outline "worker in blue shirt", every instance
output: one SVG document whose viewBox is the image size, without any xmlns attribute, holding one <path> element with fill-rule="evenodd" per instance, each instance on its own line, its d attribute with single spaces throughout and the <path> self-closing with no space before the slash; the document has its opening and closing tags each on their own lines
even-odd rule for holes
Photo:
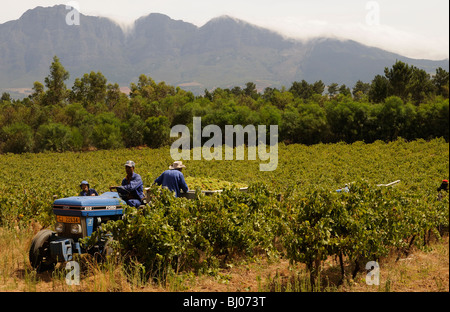
<svg viewBox="0 0 450 312">
<path fill-rule="evenodd" d="M 89 183 L 86 181 L 82 181 L 80 184 L 80 188 L 82 189 L 79 195 L 80 196 L 98 196 L 98 194 L 96 190 L 92 188 L 89 187 Z"/>
<path fill-rule="evenodd" d="M 187 193 L 189 189 L 185 181 L 183 173 L 182 174 L 182 169 L 187 167 L 180 161 L 175 161 L 170 167 L 169 165 L 169 170 L 164 171 L 154 182 L 157 184 L 167 188 L 171 191 L 176 193 L 176 197 L 180 197 L 181 193 L 180 190 L 183 190 L 183 192 Z"/>
<path fill-rule="evenodd" d="M 110 190 L 116 189 L 117 191 L 126 202 L 130 206 L 137 208 L 144 203 L 145 197 L 143 191 L 143 183 L 142 179 L 140 175 L 134 172 L 135 168 L 135 163 L 130 160 L 125 163 L 126 177 L 122 181 L 121 186 L 110 186 Z"/>
</svg>

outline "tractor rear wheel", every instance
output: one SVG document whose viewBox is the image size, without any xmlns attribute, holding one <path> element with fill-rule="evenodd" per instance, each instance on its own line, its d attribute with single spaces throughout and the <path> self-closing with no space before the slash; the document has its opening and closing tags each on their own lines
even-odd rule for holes
<svg viewBox="0 0 450 312">
<path fill-rule="evenodd" d="M 29 252 L 29 260 L 32 267 L 39 273 L 50 270 L 53 270 L 56 264 L 50 257 L 49 243 L 50 243 L 49 239 L 54 232 L 48 229 L 44 229 L 37 233 L 32 240 Z"/>
</svg>

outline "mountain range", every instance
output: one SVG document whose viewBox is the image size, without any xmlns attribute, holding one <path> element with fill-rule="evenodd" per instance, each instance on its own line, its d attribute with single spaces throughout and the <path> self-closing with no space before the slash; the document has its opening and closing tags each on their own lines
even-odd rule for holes
<svg viewBox="0 0 450 312">
<path fill-rule="evenodd" d="M 116 23 L 108 18 L 80 15 L 80 25 L 68 25 L 65 18 L 70 12 L 63 4 L 51 7 L 37 7 L 24 13 L 19 19 L 0 24 L 0 90 L 30 89 L 35 81 L 43 82 L 49 71 L 49 67 L 54 56 L 58 56 L 62 64 L 71 75 L 67 84 L 70 89 L 74 79 L 92 71 L 100 72 L 111 82 L 126 88 L 142 74 L 152 77 L 157 82 L 161 81 L 201 94 L 207 89 L 241 86 L 248 82 L 254 82 L 260 91 L 266 87 L 289 87 L 295 81 L 305 80 L 311 83 L 321 79 L 326 85 L 334 82 L 352 87 L 358 81 L 371 82 L 375 75 L 383 73 L 385 67 L 389 67 L 399 60 L 434 73 L 439 66 L 449 71 L 449 60 L 436 61 L 412 59 L 377 48 L 364 45 L 354 41 L 329 38 L 318 38 L 306 41 L 287 38 L 277 33 L 228 16 L 214 18 L 201 27 L 179 20 L 174 20 L 163 14 L 152 13 L 136 20 L 131 30 L 125 31 Z"/>
</svg>

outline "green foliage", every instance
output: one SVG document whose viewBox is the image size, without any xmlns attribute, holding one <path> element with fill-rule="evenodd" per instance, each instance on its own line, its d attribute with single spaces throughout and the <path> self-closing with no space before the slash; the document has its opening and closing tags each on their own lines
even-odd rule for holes
<svg viewBox="0 0 450 312">
<path fill-rule="evenodd" d="M 389 82 L 387 78 L 380 75 L 376 75 L 374 79 L 372 81 L 369 92 L 369 100 L 375 103 L 379 103 L 383 102 L 386 97 L 388 96 L 389 88 Z"/>
<path fill-rule="evenodd" d="M 114 114 L 110 113 L 102 113 L 95 118 L 96 122 L 92 130 L 91 138 L 94 145 L 95 146 L 101 149 L 112 149 L 122 147 L 123 145 L 122 137 L 120 129 L 120 119 L 116 118 Z"/>
<path fill-rule="evenodd" d="M 283 112 L 281 123 L 281 135 L 283 139 L 289 142 L 300 142 L 304 144 L 315 144 L 324 141 L 328 133 L 328 127 L 325 110 L 317 104 L 313 103 L 314 104 L 300 104 L 297 108 L 290 105 Z"/>
<path fill-rule="evenodd" d="M 0 151 L 7 153 L 19 153 L 30 152 L 32 151 L 34 139 L 32 130 L 30 126 L 22 122 L 18 123 L 15 123 L 11 125 L 5 126 L 1 129 L 0 134 L 1 139 L 2 137 L 3 144 L 0 144 Z"/>
<path fill-rule="evenodd" d="M 144 144 L 144 137 L 147 129 L 144 121 L 137 115 L 133 115 L 129 120 L 123 123 L 121 127 L 121 131 L 123 135 L 123 142 L 125 143 L 125 147 L 129 147 L 140 146 Z"/>
<path fill-rule="evenodd" d="M 98 73 L 92 72 L 90 74 L 86 74 L 80 79 L 76 77 L 70 96 L 69 96 L 72 102 L 78 102 L 82 103 L 85 108 L 93 104 L 106 101 L 105 100 L 107 89 L 106 83 L 107 81 L 103 74 L 99 72 Z"/>
<path fill-rule="evenodd" d="M 436 73 L 432 79 L 432 82 L 436 89 L 436 94 L 439 95 L 443 96 L 446 98 L 450 97 L 449 96 L 449 73 L 440 67 L 436 69 Z"/>
<path fill-rule="evenodd" d="M 441 228 L 448 227 L 448 197 L 443 201 L 437 201 L 435 194 L 419 195 L 415 192 L 374 186 L 364 181 L 357 181 L 351 185 L 348 192 L 335 193 L 320 188 L 305 193 L 298 190 L 283 203 L 287 208 L 288 217 L 285 229 L 286 233 L 283 239 L 288 258 L 292 261 L 305 263 L 312 272 L 317 269 L 320 262 L 330 256 L 347 256 L 351 262 L 357 261 L 364 263 L 374 260 L 378 261 L 382 257 L 387 256 L 390 251 L 394 249 L 403 251 L 408 250 L 416 237 L 420 239 L 427 236 L 430 231 L 436 231 Z"/>
<path fill-rule="evenodd" d="M 364 139 L 363 130 L 367 122 L 369 107 L 363 103 L 355 102 L 348 98 L 345 98 L 341 101 L 337 102 L 331 102 L 326 105 L 326 115 L 329 127 L 333 137 L 334 137 L 334 141 L 339 141 L 352 142 Z"/>
<path fill-rule="evenodd" d="M 158 117 L 150 117 L 146 120 L 145 125 L 146 126 L 144 136 L 144 140 L 146 144 L 150 147 L 157 148 L 167 144 L 170 137 L 170 130 L 168 118 L 164 116 L 160 116 Z"/>
<path fill-rule="evenodd" d="M 142 265 L 149 277 L 163 279 L 170 270 L 179 271 L 207 272 L 229 263 L 235 259 L 246 259 L 259 255 L 286 257 L 289 261 L 306 263 L 314 278 L 324 258 L 342 255 L 349 264 L 382 258 L 389 252 L 406 253 L 411 245 L 422 247 L 428 243 L 431 233 L 438 237 L 449 225 L 448 194 L 438 201 L 436 191 L 441 179 L 448 178 L 448 144 L 442 138 L 428 141 L 420 140 L 406 143 L 403 139 L 388 143 L 380 141 L 370 144 L 359 142 L 351 144 L 279 145 L 279 165 L 275 172 L 258 171 L 259 161 L 186 161 L 185 179 L 216 181 L 232 181 L 235 185 L 225 186 L 223 192 L 208 197 L 198 192 L 195 199 L 175 198 L 171 192 L 152 185 L 148 199 L 149 203 L 144 209 L 127 208 L 123 219 L 105 224 L 100 231 L 85 242 L 95 241 L 96 236 L 110 232 L 123 255 Z M 1 154 L 0 170 L 5 174 L 0 183 L 0 224 L 7 227 L 27 224 L 33 219 L 49 227 L 55 222 L 52 210 L 53 194 L 60 198 L 78 194 L 80 181 L 87 180 L 100 194 L 109 191 L 108 186 L 115 184 L 125 176 L 123 162 L 132 158 L 136 163 L 136 172 L 142 175 L 145 186 L 151 186 L 154 180 L 172 161 L 168 147 L 157 149 L 120 149 L 112 151 L 103 150 L 86 153 L 71 152 L 30 154 Z M 390 187 L 380 187 L 375 185 L 392 181 L 401 179 L 400 184 Z M 352 181 L 348 193 L 334 191 Z M 247 193 L 239 191 L 236 187 L 240 182 L 249 186 Z M 42 174 L 50 169 L 52 174 Z"/>
<path fill-rule="evenodd" d="M 0 101 L 3 102 L 3 101 L 7 102 L 11 102 L 11 95 L 9 93 L 5 92 L 3 92 L 1 98 L 0 96 Z"/>
<path fill-rule="evenodd" d="M 82 139 L 81 135 L 78 130 L 79 129 L 74 128 L 73 130 L 69 127 L 59 123 L 52 123 L 46 124 L 40 126 L 36 133 L 36 143 L 38 147 L 39 151 L 50 151 L 61 152 L 71 150 L 80 150 L 82 145 Z"/>
<path fill-rule="evenodd" d="M 371 85 L 368 83 L 364 83 L 363 81 L 359 80 L 358 80 L 353 89 L 352 93 L 355 98 L 355 99 L 359 100 L 362 99 L 363 95 L 368 95 Z"/>
<path fill-rule="evenodd" d="M 15 139 L 4 131 L 0 137 L 0 152 L 15 151 L 19 152 L 30 151 L 30 146 L 34 146 L 34 151 L 56 150 L 105 149 L 146 145 L 155 148 L 168 145 L 171 141 L 169 135 L 171 127 L 179 124 L 191 126 L 193 117 L 202 117 L 202 125 L 213 124 L 219 126 L 224 134 L 226 125 L 279 125 L 279 142 L 308 144 L 364 141 L 369 143 L 377 140 L 392 141 L 400 137 L 410 140 L 422 138 L 427 139 L 442 137 L 449 140 L 448 72 L 439 67 L 433 78 L 425 71 L 398 61 L 390 68 L 385 68 L 384 75 L 377 75 L 371 83 L 357 82 L 352 90 L 347 86 L 334 83 L 327 86 L 327 94 L 324 94 L 325 86 L 321 80 L 311 83 L 304 80 L 294 81 L 290 87 L 278 89 L 267 87 L 261 95 L 253 82 L 227 89 L 218 88 L 213 91 L 206 90 L 204 96 L 198 96 L 162 82 L 156 82 L 150 77 L 141 74 L 137 83 L 131 83 L 129 95 L 122 93 L 118 84 L 110 84 L 101 72 L 90 72 L 75 80 L 71 90 L 66 89 L 65 83 L 69 75 L 55 55 L 50 68 L 50 74 L 45 79 L 45 84 L 34 82 L 33 93 L 27 98 L 17 102 L 5 93 L 0 102 L 0 130 L 17 122 L 31 127 L 31 134 L 23 127 L 18 133 L 25 140 L 23 148 L 10 145 Z M 50 132 L 49 125 L 53 125 L 57 143 L 41 137 Z"/>
<path fill-rule="evenodd" d="M 386 99 L 380 110 L 378 115 L 380 120 L 380 124 L 379 122 L 381 137 L 382 139 L 391 140 L 396 138 L 399 134 L 401 128 L 405 122 L 405 107 L 402 100 L 399 97 L 393 96 Z"/>
<path fill-rule="evenodd" d="M 182 198 L 176 198 L 168 190 L 152 187 L 150 203 L 143 209 L 128 208 L 123 219 L 118 221 L 108 223 L 89 240 L 84 243 L 95 242 L 97 236 L 110 232 L 117 241 L 122 253 L 126 254 L 144 264 L 146 271 L 154 277 L 162 278 L 170 268 L 176 271 L 185 270 L 204 270 L 215 267 L 229 257 L 239 255 L 251 256 L 262 250 L 270 254 L 275 250 L 273 244 L 275 233 L 273 226 L 277 225 L 269 205 L 271 201 L 270 194 L 266 191 L 262 191 L 263 186 L 255 186 L 247 194 L 234 189 L 225 189 L 221 195 L 206 196 L 198 194 L 196 201 Z"/>
<path fill-rule="evenodd" d="M 68 94 L 66 87 L 65 82 L 69 77 L 69 73 L 65 69 L 60 62 L 58 57 L 54 55 L 53 61 L 50 67 L 50 72 L 49 76 L 45 78 L 45 85 L 48 89 L 45 95 L 44 103 L 47 105 L 61 105 L 66 98 Z"/>
<path fill-rule="evenodd" d="M 399 97 L 406 101 L 408 84 L 412 76 L 413 68 L 406 64 L 398 60 L 391 68 L 385 68 L 384 73 L 389 82 L 388 94 L 394 95 Z"/>
</svg>

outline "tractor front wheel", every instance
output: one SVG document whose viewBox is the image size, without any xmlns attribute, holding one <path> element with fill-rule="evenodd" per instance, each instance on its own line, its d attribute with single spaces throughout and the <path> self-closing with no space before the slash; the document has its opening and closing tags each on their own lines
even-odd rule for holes
<svg viewBox="0 0 450 312">
<path fill-rule="evenodd" d="M 37 233 L 32 240 L 29 252 L 29 258 L 31 266 L 39 273 L 50 270 L 53 270 L 56 264 L 50 257 L 50 251 L 49 247 L 50 239 L 54 232 L 50 230 L 46 229 Z"/>
</svg>

